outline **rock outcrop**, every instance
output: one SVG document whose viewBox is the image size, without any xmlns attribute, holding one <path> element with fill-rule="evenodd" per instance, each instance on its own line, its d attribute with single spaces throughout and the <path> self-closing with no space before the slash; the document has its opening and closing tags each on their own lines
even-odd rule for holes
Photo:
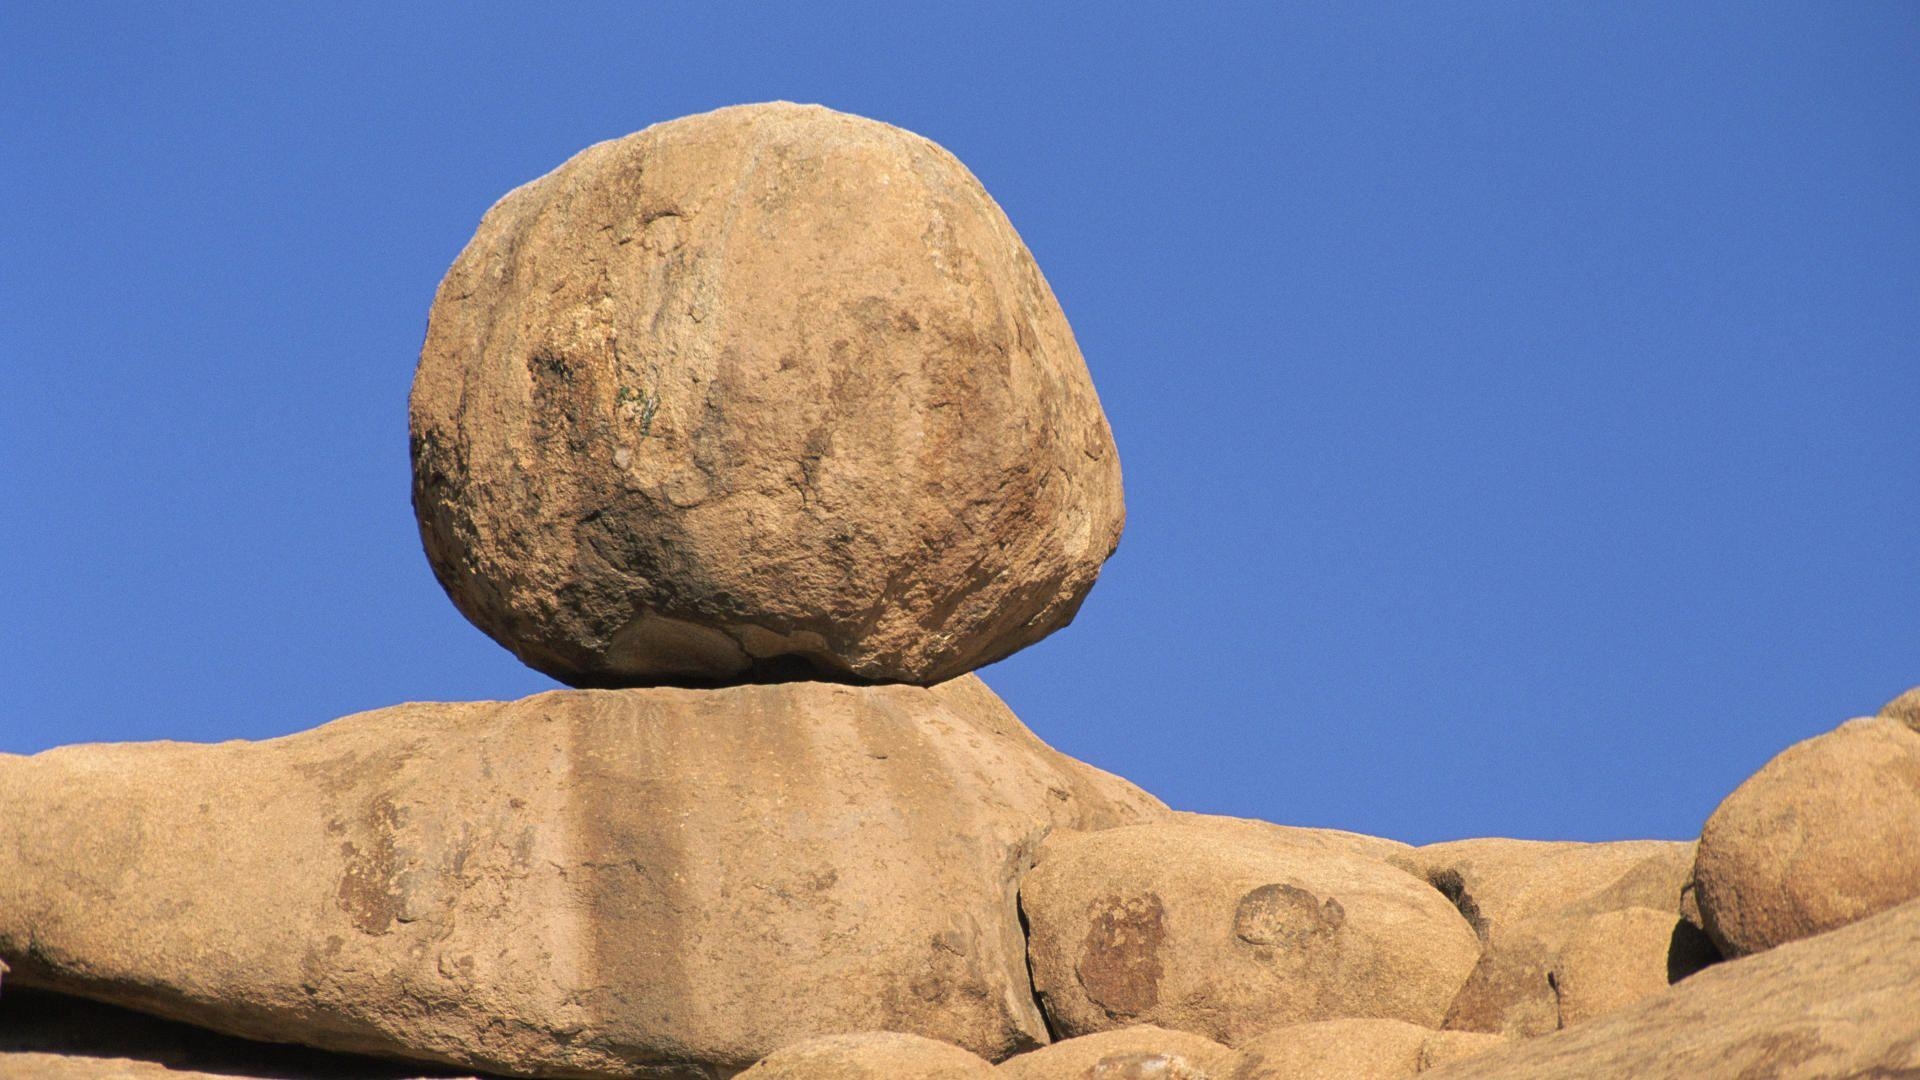
<svg viewBox="0 0 1920 1080">
<path fill-rule="evenodd" d="M 1227 1080 L 1236 1056 L 1228 1047 L 1196 1034 L 1148 1025 L 1136 1025 L 1070 1038 L 1010 1059 L 1000 1065 L 997 1071 L 1002 1080 Z"/>
<path fill-rule="evenodd" d="M 581 688 L 506 702 L 399 705 L 264 743 L 92 745 L 0 761 L 0 1075 L 61 1080 L 407 1080 L 475 1071 L 556 1080 L 1354 1080 L 1410 1077 L 1920 1077 L 1920 690 L 1780 755 L 1723 802 L 1697 843 L 1470 840 L 1420 847 L 1358 834 L 1172 811 L 1135 787 L 1047 748 L 971 673 L 1070 621 L 1118 541 L 1125 517 L 1113 438 L 1064 315 L 1009 221 L 962 165 L 928 140 L 870 120 L 783 102 L 692 116 L 592 147 L 495 204 L 438 289 L 411 397 L 414 503 L 429 562 L 461 612 L 531 666 Z"/>
<path fill-rule="evenodd" d="M 739 1075 L 739 1080 L 993 1080 L 996 1071 L 987 1061 L 952 1044 L 917 1036 L 884 1031 L 821 1036 L 779 1049 Z"/>
<path fill-rule="evenodd" d="M 1702 1080 L 1765 1077 L 1795 1080 L 1820 1078 L 1920 1076 L 1920 1011 L 1915 1008 L 1915 987 L 1920 987 L 1920 902 L 1911 902 L 1837 931 L 1786 944 L 1765 953 L 1716 965 L 1661 993 L 1593 1021 L 1536 1039 L 1515 1042 L 1427 1074 L 1433 1080 L 1530 1080 L 1541 1077 L 1632 1077 L 1636 1080 Z"/>
<path fill-rule="evenodd" d="M 415 507 L 431 565 L 462 613 L 530 665 L 574 686 L 623 686 L 687 680 L 738 681 L 797 671 L 931 685 L 1010 654 L 1069 622 L 1119 538 L 1124 517 L 1117 452 L 1085 365 L 1054 297 L 1007 218 L 963 165 L 926 138 L 819 107 L 774 104 L 720 109 L 594 146 L 495 204 L 438 289 L 411 399 Z"/>
<path fill-rule="evenodd" d="M 1855 719 L 1828 733 L 1789 747 L 1731 793 L 1710 816 L 1702 832 L 1695 871 L 1697 901 L 1705 930 L 1727 956 L 1746 955 L 1851 923 L 1920 895 L 1920 734 L 1893 717 Z"/>
<path fill-rule="evenodd" d="M 1020 872 L 1049 830 L 1102 828 L 1160 817 L 1163 807 L 1130 785 L 1045 749 L 976 678 L 931 688 L 794 683 L 713 690 L 561 691 L 516 702 L 398 706 L 265 743 L 85 745 L 0 760 L 0 953 L 15 969 L 12 980 L 128 1005 L 241 1036 L 525 1074 L 713 1076 L 812 1034 L 885 1029 L 942 1039 L 994 1059 L 1048 1039 L 1030 991 L 1015 889 Z"/>
<path fill-rule="evenodd" d="M 1233 819 L 1216 823 L 1192 816 L 1098 833 L 1057 833 L 1043 845 L 1038 864 L 1020 890 L 1028 922 L 1033 982 L 1053 1029 L 1071 1037 L 1144 1022 L 1201 1034 L 1230 1045 L 1286 1022 L 1345 1017 L 1388 1017 L 1436 1027 L 1478 956 L 1478 943 L 1468 925 L 1439 892 L 1385 862 L 1311 843 L 1295 843 L 1276 827 L 1257 829 Z"/>
</svg>

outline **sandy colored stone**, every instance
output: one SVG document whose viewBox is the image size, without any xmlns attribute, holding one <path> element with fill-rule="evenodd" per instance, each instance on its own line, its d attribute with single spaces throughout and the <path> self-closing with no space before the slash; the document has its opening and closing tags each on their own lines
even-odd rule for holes
<svg viewBox="0 0 1920 1080">
<path fill-rule="evenodd" d="M 741 1074 L 739 1080 L 991 1080 L 996 1074 L 989 1062 L 952 1044 L 917 1036 L 883 1031 L 822 1036 L 781 1048 Z"/>
<path fill-rule="evenodd" d="M 347 718 L 299 735 L 259 743 L 79 745 L 28 757 L 0 755 L 0 953 L 15 969 L 8 985 L 35 985 L 108 1000 L 239 1035 L 516 1073 L 705 1077 L 748 1066 L 776 1048 L 819 1033 L 885 1029 L 927 1035 L 994 1058 L 1046 1041 L 1030 989 L 1015 891 L 1018 875 L 1048 830 L 1126 824 L 1165 812 L 1131 785 L 1048 750 L 975 678 L 931 688 L 792 683 L 711 690 L 563 691 L 509 703 L 407 705 Z"/>
<path fill-rule="evenodd" d="M 1915 687 L 1906 691 L 1885 705 L 1879 712 L 1880 716 L 1899 720 L 1915 731 L 1920 733 L 1920 687 Z"/>
<path fill-rule="evenodd" d="M 1054 296 L 1007 218 L 966 168 L 932 141 L 884 124 L 809 105 L 741 106 L 669 122 L 592 147 L 497 202 L 439 286 L 411 398 L 414 502 L 430 563 L 462 613 L 531 666 L 574 685 L 617 686 L 680 680 L 747 680 L 804 669 L 930 685 L 1003 657 L 1068 623 L 1118 541 L 1124 517 L 1118 456 L 1087 370 Z"/>
<path fill-rule="evenodd" d="M 1348 1018 L 1288 1025 L 1263 1034 L 1243 1045 L 1226 1080 L 1393 1080 L 1460 1059 L 1505 1041 L 1497 1036 L 1459 1032 L 1439 1032 L 1400 1020 Z"/>
<path fill-rule="evenodd" d="M 1833 731 L 1792 746 L 1766 764 L 1722 802 L 1703 827 L 1695 871 L 1699 909 L 1706 931 L 1727 956 L 1745 955 L 1837 928 L 1920 895 L 1920 735 L 1892 717 L 1852 720 Z"/>
<path fill-rule="evenodd" d="M 1425 879 L 1449 896 L 1484 940 L 1501 927 L 1532 921 L 1543 915 L 1576 908 L 1583 913 L 1638 905 L 1674 911 L 1694 860 L 1692 843 L 1668 841 L 1564 842 L 1493 838 L 1477 838 L 1426 845 L 1394 859 L 1396 864 Z"/>
<path fill-rule="evenodd" d="M 1244 1043 L 1229 1080 L 1395 1080 L 1417 1073 L 1421 1047 L 1433 1032 L 1428 1028 L 1398 1020 L 1361 1018 L 1347 1018 L 1286 1025 Z"/>
<path fill-rule="evenodd" d="M 1506 1037 L 1489 1033 L 1444 1030 L 1431 1033 L 1422 1044 L 1418 1064 L 1418 1071 L 1422 1072 L 1476 1056 L 1496 1047 L 1504 1045 L 1509 1041 Z"/>
<path fill-rule="evenodd" d="M 1600 1016 L 1666 989 L 1673 980 L 1670 965 L 1675 934 L 1684 933 L 1677 913 L 1641 907 L 1596 913 L 1571 933 L 1554 958 L 1550 980 L 1555 993 L 1559 1027 L 1565 1027 Z"/>
<path fill-rule="evenodd" d="M 1227 1046 L 1195 1034 L 1142 1024 L 1070 1038 L 1003 1061 L 995 1073 L 1004 1080 L 1227 1080 L 1235 1055 Z"/>
<path fill-rule="evenodd" d="M 1539 1038 L 1515 1042 L 1426 1074 L 1433 1080 L 1534 1080 L 1541 1077 L 1632 1077 L 1636 1080 L 1810 1080 L 1845 1077 L 1920 1077 L 1920 1008 L 1915 1008 L 1915 987 L 1920 987 L 1920 902 L 1911 902 L 1841 929 L 1709 968 L 1661 993 L 1584 1024 Z"/>
<path fill-rule="evenodd" d="M 1395 862 L 1424 877 L 1457 905 L 1485 942 L 1481 957 L 1446 1014 L 1447 1029 L 1533 1037 L 1561 1026 L 1561 1008 L 1554 970 L 1565 941 L 1599 914 L 1633 908 L 1650 908 L 1668 912 L 1668 937 L 1657 943 L 1643 936 L 1598 943 L 1594 950 L 1614 950 L 1606 964 L 1617 970 L 1658 969 L 1680 979 L 1718 958 L 1692 930 L 1679 930 L 1678 912 L 1693 860 L 1693 845 L 1685 842 L 1631 841 L 1600 843 L 1552 842 L 1488 838 L 1433 844 Z M 1587 955 L 1583 964 L 1603 964 L 1598 955 Z"/>
<path fill-rule="evenodd" d="M 1282 1023 L 1347 1016 L 1382 1016 L 1437 1026 L 1480 951 L 1470 928 L 1438 892 L 1385 862 L 1290 840 L 1283 835 L 1189 817 L 1097 833 L 1061 833 L 1050 837 L 1020 892 L 1028 920 L 1034 984 L 1054 1030 L 1071 1037 L 1142 1022 L 1202 1034 L 1231 1046 Z"/>
</svg>

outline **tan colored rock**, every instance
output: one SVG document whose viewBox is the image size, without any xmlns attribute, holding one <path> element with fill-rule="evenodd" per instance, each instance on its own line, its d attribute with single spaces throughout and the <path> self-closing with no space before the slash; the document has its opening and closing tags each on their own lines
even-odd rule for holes
<svg viewBox="0 0 1920 1080">
<path fill-rule="evenodd" d="M 1684 932 L 1677 914 L 1639 906 L 1594 914 L 1568 937 L 1553 961 L 1551 981 L 1555 994 L 1559 1027 L 1567 1027 L 1613 1011 L 1665 990 L 1671 982 L 1670 965 L 1675 935 Z"/>
<path fill-rule="evenodd" d="M 1420 1049 L 1431 1033 L 1430 1029 L 1399 1020 L 1348 1018 L 1287 1025 L 1254 1038 L 1241 1047 L 1239 1059 L 1228 1080 L 1395 1080 L 1418 1072 Z"/>
<path fill-rule="evenodd" d="M 1503 1036 L 1487 1033 L 1444 1030 L 1430 1034 L 1421 1047 L 1418 1070 L 1423 1072 L 1469 1058 L 1506 1044 L 1509 1040 Z"/>
<path fill-rule="evenodd" d="M 1774 758 L 1724 800 L 1703 827 L 1695 871 L 1698 905 L 1707 932 L 1727 956 L 1745 955 L 1837 928 L 1920 895 L 1920 735 L 1892 717 L 1851 720 L 1834 731 L 1799 743 Z"/>
<path fill-rule="evenodd" d="M 590 148 L 496 203 L 439 286 L 410 406 L 415 506 L 431 565 L 462 613 L 531 666 L 574 685 L 636 685 L 679 680 L 750 680 L 800 669 L 927 684 L 962 674 L 1028 645 L 1069 622 L 1119 538 L 1124 516 L 1117 451 L 1069 326 L 1027 249 L 980 183 L 946 151 L 916 134 L 822 108 L 781 103 L 738 107 L 673 121 Z"/>
<path fill-rule="evenodd" d="M 1439 1032 L 1399 1020 L 1349 1018 L 1288 1025 L 1263 1034 L 1243 1045 L 1227 1080 L 1396 1080 L 1482 1051 L 1506 1041 L 1497 1036 L 1459 1032 Z"/>
<path fill-rule="evenodd" d="M 995 1072 L 1003 1080 L 1227 1080 L 1235 1054 L 1227 1047 L 1197 1034 L 1142 1024 L 1070 1038 L 1005 1060 Z"/>
<path fill-rule="evenodd" d="M 1675 910 L 1694 859 L 1692 843 L 1668 841 L 1625 841 L 1597 843 L 1539 841 L 1499 838 L 1475 838 L 1427 845 L 1393 861 L 1447 893 L 1484 940 L 1501 927 L 1536 920 L 1539 916 L 1574 908 L 1588 912 L 1636 906 Z"/>
<path fill-rule="evenodd" d="M 1458 914 L 1435 889 L 1382 862 L 1243 826 L 1188 818 L 1090 834 L 1055 834 L 1042 848 L 1039 863 L 1021 888 L 1035 987 L 1054 1029 L 1070 1037 L 1143 1022 L 1196 1033 L 1232 1045 L 1282 1023 L 1348 1016 L 1383 1016 L 1436 1026 L 1478 955 L 1478 941 Z"/>
<path fill-rule="evenodd" d="M 1908 690 L 1883 706 L 1878 715 L 1899 720 L 1915 731 L 1920 733 L 1920 686 Z"/>
<path fill-rule="evenodd" d="M 851 1030 L 898 1030 L 942 1039 L 997 1058 L 1047 1039 L 1029 984 L 1015 891 L 1018 874 L 1049 829 L 1124 824 L 1165 812 L 1131 785 L 1047 750 L 974 678 L 934 688 L 796 683 L 718 689 L 552 692 L 517 702 L 397 706 L 266 743 L 79 745 L 24 758 L 0 754 L 0 955 L 16 968 L 11 981 L 91 996 L 245 1036 L 523 1074 L 705 1076 L 748 1066 L 776 1048 L 809 1036 Z"/>
<path fill-rule="evenodd" d="M 1707 969 L 1661 993 L 1587 1023 L 1537 1039 L 1513 1043 L 1427 1074 L 1433 1080 L 1533 1080 L 1540 1077 L 1632 1077 L 1636 1080 L 1730 1080 L 1759 1077 L 1789 1080 L 1847 1077 L 1904 1077 L 1920 1075 L 1920 1009 L 1915 1009 L 1915 987 L 1920 986 L 1920 902 L 1911 902 L 1841 929 Z"/>
<path fill-rule="evenodd" d="M 821 1036 L 779 1049 L 740 1075 L 740 1080 L 992 1080 L 996 1072 L 987 1061 L 955 1045 L 917 1036 L 886 1032 L 859 1033 Z"/>
<path fill-rule="evenodd" d="M 1596 941 L 1581 962 L 1585 970 L 1660 971 L 1680 979 L 1717 958 L 1693 933 L 1679 929 L 1678 911 L 1693 859 L 1693 845 L 1684 842 L 1630 841 L 1592 844 L 1488 838 L 1441 843 L 1418 849 L 1409 861 L 1394 860 L 1423 876 L 1454 901 L 1485 941 L 1484 952 L 1447 1013 L 1446 1028 L 1513 1036 L 1533 1036 L 1556 1030 L 1563 1022 L 1555 972 L 1564 943 L 1599 914 L 1635 908 L 1667 911 L 1667 935 L 1657 941 L 1646 935 Z M 1574 1015 L 1586 1016 L 1592 1001 L 1574 1006 Z M 1597 989 L 1596 975 L 1583 985 Z"/>
</svg>

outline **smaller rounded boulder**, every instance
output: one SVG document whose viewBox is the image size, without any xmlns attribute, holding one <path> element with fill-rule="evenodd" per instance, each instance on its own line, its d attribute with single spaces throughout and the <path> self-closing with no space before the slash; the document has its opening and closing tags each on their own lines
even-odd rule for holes
<svg viewBox="0 0 1920 1080">
<path fill-rule="evenodd" d="M 1893 716 L 1851 720 L 1833 731 L 1792 746 L 1769 762 L 1725 799 L 1704 824 L 1695 867 L 1695 894 L 1705 931 L 1727 957 L 1744 956 L 1838 928 L 1920 896 L 1920 735 Z"/>
<path fill-rule="evenodd" d="M 1316 842 L 1294 842 L 1281 830 L 1251 830 L 1245 822 L 1188 817 L 1092 833 L 1060 833 L 1048 838 L 1019 893 L 1029 924 L 1032 980 L 1052 1030 L 1071 1037 L 1136 1024 L 1152 1024 L 1206 1036 L 1231 1046 L 1282 1023 L 1345 1017 L 1388 1017 L 1436 1028 L 1479 955 L 1479 942 L 1466 922 L 1436 889 L 1387 863 Z"/>
</svg>

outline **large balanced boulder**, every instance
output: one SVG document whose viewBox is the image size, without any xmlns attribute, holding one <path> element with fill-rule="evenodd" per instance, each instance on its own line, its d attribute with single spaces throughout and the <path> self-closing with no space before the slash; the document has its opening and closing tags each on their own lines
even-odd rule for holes
<svg viewBox="0 0 1920 1080">
<path fill-rule="evenodd" d="M 792 683 L 705 690 L 558 691 L 511 703 L 406 705 L 346 718 L 302 734 L 259 743 L 79 745 L 27 757 L 0 755 L 0 951 L 17 982 L 94 997 L 240 1035 L 531 1075 L 710 1076 L 815 1034 L 887 1029 L 941 1039 L 996 1059 L 1048 1039 L 1030 991 L 1016 892 L 1017 878 L 1049 830 L 1098 828 L 1152 819 L 1165 809 L 1132 786 L 1045 748 L 975 677 L 931 688 Z"/>
<path fill-rule="evenodd" d="M 1716 965 L 1662 992 L 1600 1018 L 1537 1039 L 1520 1040 L 1424 1075 L 1436 1080 L 1532 1080 L 1543 1077 L 1631 1077 L 1637 1080 L 1726 1080 L 1920 1076 L 1920 1008 L 1916 1008 L 1915 988 L 1920 986 L 1920 900 L 1827 934 L 1786 944 L 1769 952 Z"/>
<path fill-rule="evenodd" d="M 888 1032 L 868 1032 L 820 1036 L 779 1049 L 740 1075 L 740 1080 L 994 1080 L 995 1071 L 989 1062 L 954 1045 L 919 1036 Z"/>
<path fill-rule="evenodd" d="M 1536 1036 L 1590 1017 L 1685 976 L 1719 958 L 1715 951 L 1678 913 L 1695 852 L 1692 843 L 1663 841 L 1586 843 L 1484 838 L 1433 844 L 1395 861 L 1424 877 L 1454 902 L 1486 943 L 1478 963 L 1447 1012 L 1447 1028 L 1515 1036 Z"/>
<path fill-rule="evenodd" d="M 1119 538 L 1124 518 L 1118 461 L 1109 429 L 1070 328 L 1028 251 L 982 185 L 949 153 L 916 134 L 818 107 L 775 104 L 720 109 L 594 146 L 496 203 L 440 285 L 411 399 L 415 508 L 433 569 L 463 614 L 530 665 L 572 685 L 615 686 L 691 680 L 736 681 L 803 670 L 929 685 L 1006 656 L 1069 622 Z"/>
<path fill-rule="evenodd" d="M 1893 717 L 1854 719 L 1835 730 L 1788 748 L 1730 794 L 1707 820 L 1702 832 L 1695 871 L 1697 905 L 1706 931 L 1727 956 L 1746 955 L 1839 927 L 1920 895 L 1920 734 Z"/>
<path fill-rule="evenodd" d="M 1438 891 L 1385 862 L 1311 842 L 1294 842 L 1281 830 L 1188 817 L 1096 833 L 1058 833 L 1048 839 L 1020 894 L 1029 923 L 1033 981 L 1054 1030 L 1071 1037 L 1142 1022 L 1200 1034 L 1231 1045 L 1282 1023 L 1339 1017 L 1388 1017 L 1436 1027 L 1478 956 L 1478 942 L 1469 926 Z"/>
</svg>

